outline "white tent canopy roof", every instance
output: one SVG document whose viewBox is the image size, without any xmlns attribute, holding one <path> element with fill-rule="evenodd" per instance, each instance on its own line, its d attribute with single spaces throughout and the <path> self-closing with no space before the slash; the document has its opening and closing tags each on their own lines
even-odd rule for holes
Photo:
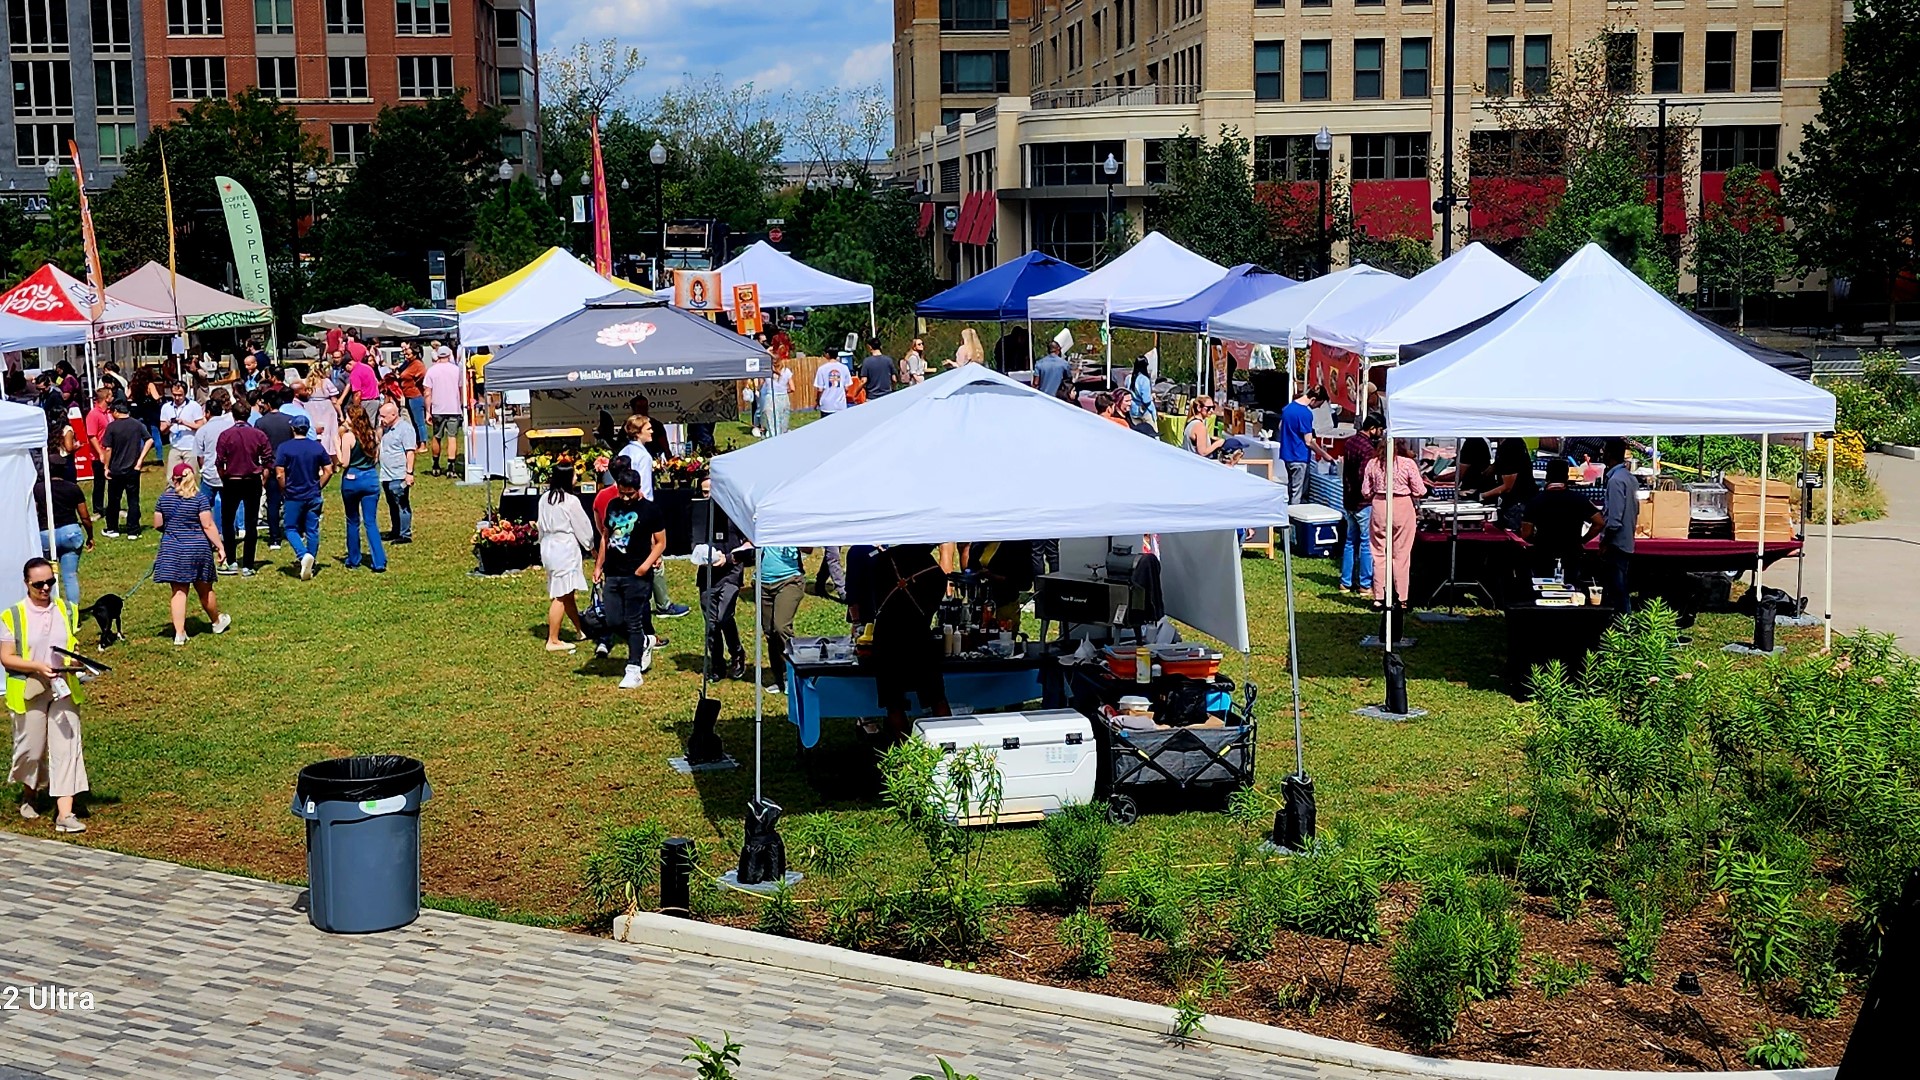
<svg viewBox="0 0 1920 1080">
<path fill-rule="evenodd" d="M 304 324 L 331 329 L 352 329 L 366 331 L 378 336 L 411 337 L 420 334 L 420 327 L 365 304 L 354 304 L 338 308 L 306 313 L 302 316 Z"/>
<path fill-rule="evenodd" d="M 731 308 L 733 286 L 757 284 L 761 308 L 807 308 L 823 306 L 872 303 L 875 294 L 872 286 L 842 279 L 801 262 L 762 241 L 758 241 L 719 268 L 722 281 L 722 296 L 726 307 Z"/>
<path fill-rule="evenodd" d="M 555 248 L 518 284 L 491 303 L 459 315 L 459 335 L 462 348 L 494 347 L 512 344 L 584 308 L 589 301 L 612 293 L 619 287 L 572 254 Z"/>
<path fill-rule="evenodd" d="M 0 606 L 10 606 L 26 596 L 20 571 L 27 559 L 41 554 L 41 523 L 35 519 L 33 493 L 36 472 L 31 454 L 43 451 L 49 434 L 46 413 L 35 406 L 0 400 L 0 506 L 15 506 L 16 510 L 0 516 Z"/>
<path fill-rule="evenodd" d="M 1209 337 L 1286 347 L 1303 340 L 1309 320 L 1328 317 L 1376 299 L 1404 286 L 1405 280 L 1392 273 L 1361 264 L 1280 290 L 1258 300 L 1213 317 L 1206 322 Z"/>
<path fill-rule="evenodd" d="M 1104 320 L 1112 313 L 1172 303 L 1190 297 L 1226 275 L 1228 269 L 1188 250 L 1156 231 L 1148 234 L 1120 256 L 1086 276 L 1054 290 L 1031 297 L 1027 305 L 1030 321 L 1075 319 Z"/>
<path fill-rule="evenodd" d="M 1344 310 L 1314 314 L 1305 327 L 1306 338 L 1357 354 L 1393 353 L 1404 345 L 1425 340 L 1459 329 L 1520 299 L 1540 284 L 1476 241 L 1389 292 Z"/>
<path fill-rule="evenodd" d="M 1590 243 L 1532 292 L 1483 327 L 1415 361 L 1388 371 L 1389 433 L 1396 436 L 1480 435 L 1489 437 L 1795 433 L 1832 430 L 1837 408 L 1833 394 L 1762 364 L 1667 300 L 1597 246 Z"/>
</svg>

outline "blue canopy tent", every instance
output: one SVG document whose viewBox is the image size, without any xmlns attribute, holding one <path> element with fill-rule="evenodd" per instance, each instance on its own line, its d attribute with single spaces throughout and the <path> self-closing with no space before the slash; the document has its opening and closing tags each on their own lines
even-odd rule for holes
<svg viewBox="0 0 1920 1080">
<path fill-rule="evenodd" d="M 929 319 L 990 321 L 999 324 L 1028 321 L 1028 298 L 1052 290 L 1086 276 L 1087 271 L 1048 255 L 1035 251 L 1002 264 L 916 304 L 916 315 Z M 1031 335 L 1029 326 L 1028 347 L 1031 351 Z M 1001 351 L 997 340 L 995 352 Z"/>
<path fill-rule="evenodd" d="M 1157 306 L 1113 313 L 1110 317 L 1111 326 L 1165 333 L 1190 333 L 1196 335 L 1196 375 L 1200 376 L 1209 367 L 1205 362 L 1206 321 L 1209 317 L 1259 299 L 1279 290 L 1296 284 L 1295 280 L 1253 264 L 1240 264 L 1231 268 L 1224 277 L 1184 300 Z"/>
</svg>

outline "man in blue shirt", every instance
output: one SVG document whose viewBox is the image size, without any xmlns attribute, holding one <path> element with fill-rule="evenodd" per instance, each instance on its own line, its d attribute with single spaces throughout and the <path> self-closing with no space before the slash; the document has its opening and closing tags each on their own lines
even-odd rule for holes
<svg viewBox="0 0 1920 1080">
<path fill-rule="evenodd" d="M 1290 505 L 1305 503 L 1309 463 L 1314 458 L 1327 456 L 1313 439 L 1314 427 L 1313 409 L 1329 400 L 1326 391 L 1317 385 L 1303 389 L 1295 399 L 1283 409 L 1280 415 L 1280 430 L 1276 433 L 1280 444 L 1279 456 L 1286 469 Z"/>
<path fill-rule="evenodd" d="M 1604 445 L 1603 460 L 1607 467 L 1604 482 L 1604 523 L 1601 533 L 1602 581 L 1605 603 L 1622 616 L 1630 614 L 1629 567 L 1637 527 L 1639 482 L 1626 462 L 1626 444 L 1623 438 L 1609 438 Z"/>
<path fill-rule="evenodd" d="M 294 549 L 301 580 L 311 580 L 319 546 L 319 528 L 323 489 L 332 472 L 332 459 L 319 441 L 309 438 L 312 423 L 304 414 L 290 417 L 294 437 L 283 443 L 275 453 L 276 472 L 283 494 L 285 532 Z"/>
<path fill-rule="evenodd" d="M 1062 355 L 1059 342 L 1051 342 L 1048 347 L 1047 355 L 1036 363 L 1034 369 L 1034 387 L 1047 396 L 1060 396 L 1060 390 L 1071 374 L 1071 367 Z"/>
</svg>

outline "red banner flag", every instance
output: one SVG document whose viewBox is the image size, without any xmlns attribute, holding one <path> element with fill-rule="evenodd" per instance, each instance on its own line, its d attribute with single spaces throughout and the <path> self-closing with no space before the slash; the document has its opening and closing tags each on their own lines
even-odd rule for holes
<svg viewBox="0 0 1920 1080">
<path fill-rule="evenodd" d="M 609 213 L 607 197 L 607 189 L 597 113 L 592 119 L 592 181 L 593 209 L 592 213 L 594 268 L 601 276 L 611 279 L 613 272 Z"/>
</svg>

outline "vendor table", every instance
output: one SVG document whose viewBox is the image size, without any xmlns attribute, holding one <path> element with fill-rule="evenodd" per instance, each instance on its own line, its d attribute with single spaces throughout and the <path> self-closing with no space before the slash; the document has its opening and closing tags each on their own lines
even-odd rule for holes
<svg viewBox="0 0 1920 1080">
<path fill-rule="evenodd" d="M 1602 636 L 1615 619 L 1615 609 L 1606 606 L 1544 607 L 1529 602 L 1506 607 L 1507 653 L 1506 677 L 1511 692 L 1516 699 L 1528 696 L 1528 680 L 1534 666 L 1558 659 L 1571 672 L 1578 672 L 1583 666 L 1586 655 L 1598 646 Z"/>
<path fill-rule="evenodd" d="M 1741 571 L 1753 567 L 1756 548 L 1755 542 L 1719 539 L 1659 538 L 1637 538 L 1630 565 L 1634 592 L 1670 598 L 1682 578 L 1691 573 Z M 1517 602 L 1515 584 L 1525 572 L 1529 545 L 1516 534 L 1504 529 L 1477 529 L 1460 531 L 1457 579 L 1481 581 L 1491 589 L 1497 602 L 1503 605 Z M 1412 558 L 1410 599 L 1417 607 L 1425 604 L 1436 586 L 1447 576 L 1451 532 L 1425 529 L 1417 534 Z M 1798 554 L 1803 544 L 1797 540 L 1767 542 L 1763 560 L 1768 564 Z M 1598 553 L 1597 539 L 1586 547 L 1589 553 Z"/>
<path fill-rule="evenodd" d="M 813 747 L 819 741 L 821 720 L 829 718 L 857 719 L 885 717 L 869 660 L 847 663 L 795 662 L 789 658 L 787 684 L 788 718 L 799 730 L 802 747 Z M 1050 693 L 1047 684 L 1057 668 L 1053 657 L 1036 648 L 1010 658 L 956 656 L 943 661 L 943 678 L 950 706 L 980 710 L 999 709 L 1052 698 L 1047 707 L 1058 707 L 1058 686 Z M 909 716 L 925 715 L 924 706 L 910 694 Z"/>
</svg>

